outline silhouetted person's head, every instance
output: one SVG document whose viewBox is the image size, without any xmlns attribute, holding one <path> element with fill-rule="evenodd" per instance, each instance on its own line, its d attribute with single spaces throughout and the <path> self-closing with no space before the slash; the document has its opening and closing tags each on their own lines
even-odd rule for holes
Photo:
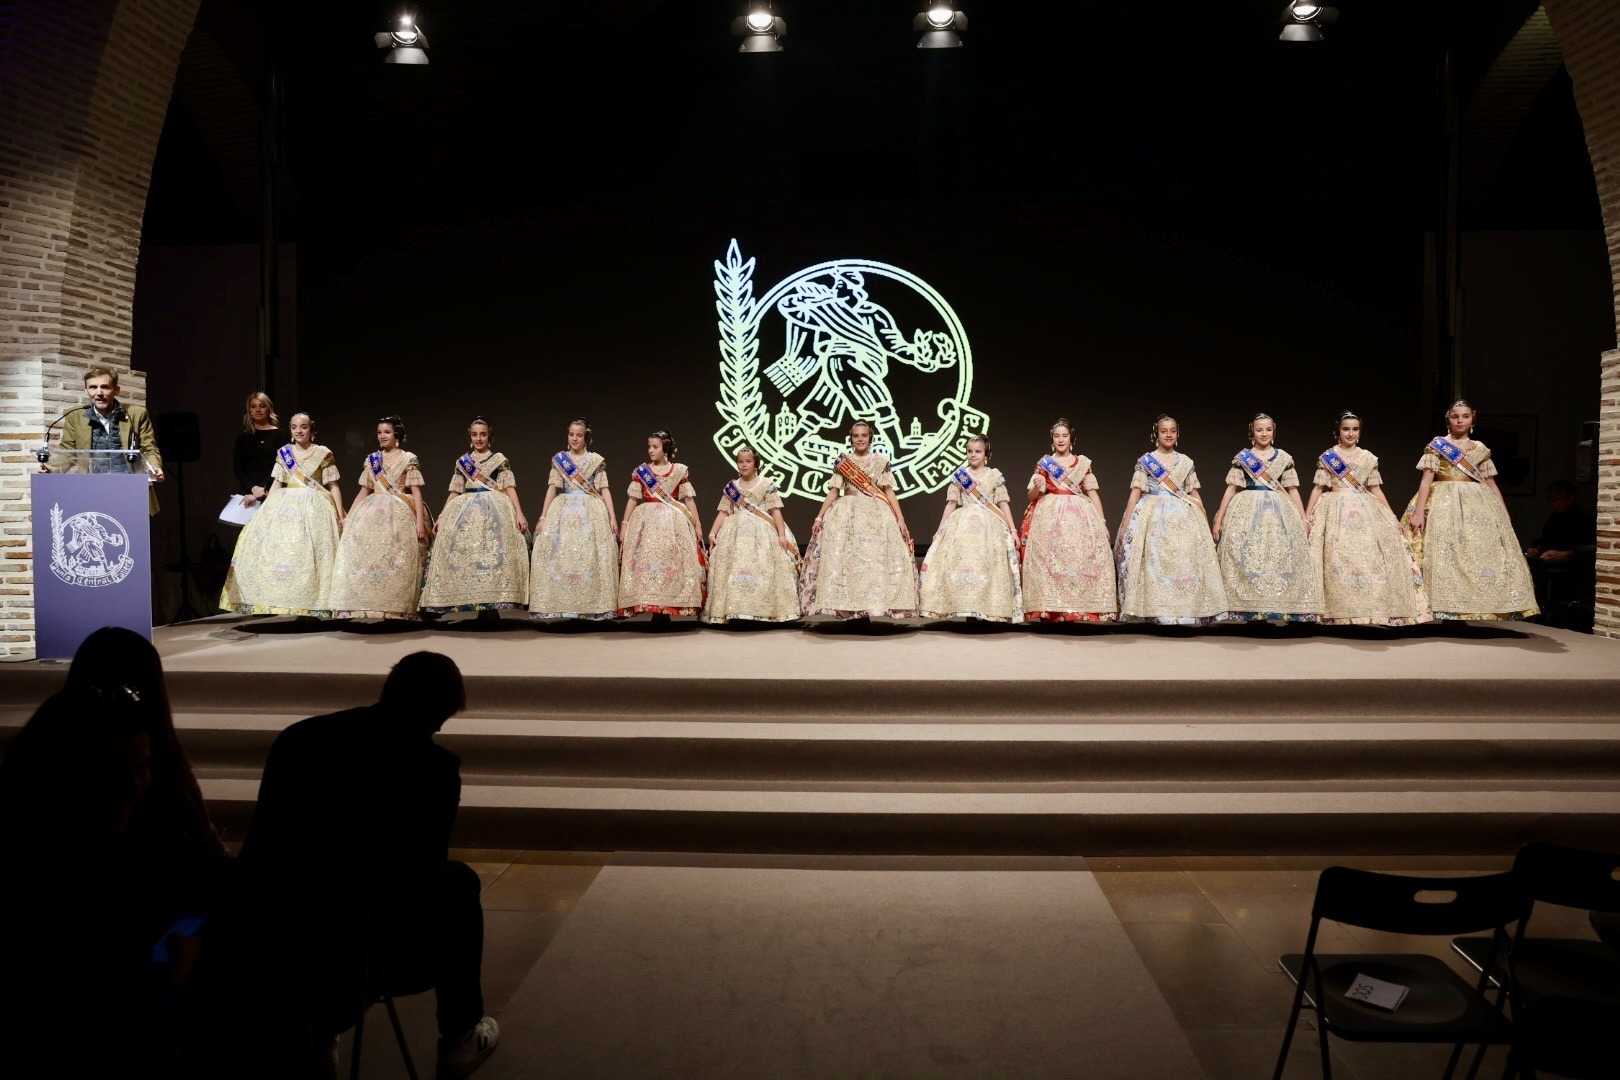
<svg viewBox="0 0 1620 1080">
<path fill-rule="evenodd" d="M 1548 484 L 1546 489 L 1553 509 L 1557 512 L 1562 512 L 1571 508 L 1576 503 L 1576 489 L 1574 484 L 1567 480 L 1557 479 Z"/>
<path fill-rule="evenodd" d="M 46 700 L 19 733 L 0 764 L 0 844 L 7 848 L 34 842 L 93 841 L 109 838 L 124 830 L 137 803 L 151 786 L 151 747 L 146 714 L 129 691 L 119 689 L 100 691 L 81 689 L 64 690 Z"/>
<path fill-rule="evenodd" d="M 379 706 L 411 728 L 429 734 L 438 731 L 446 720 L 465 708 L 466 700 L 461 673 L 452 659 L 445 655 L 428 651 L 421 651 L 404 656 L 391 670 L 384 684 Z"/>
<path fill-rule="evenodd" d="M 141 704 L 158 720 L 171 725 L 172 719 L 159 652 L 146 637 L 134 631 L 120 627 L 103 627 L 87 636 L 76 651 L 64 685 L 68 689 L 125 687 L 134 692 Z"/>
</svg>

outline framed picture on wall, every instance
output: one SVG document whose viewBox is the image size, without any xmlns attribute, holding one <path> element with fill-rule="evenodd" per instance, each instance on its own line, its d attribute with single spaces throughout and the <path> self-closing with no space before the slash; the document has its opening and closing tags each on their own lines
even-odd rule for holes
<svg viewBox="0 0 1620 1080">
<path fill-rule="evenodd" d="M 1536 454 L 1538 430 L 1538 416 L 1526 414 L 1493 414 L 1482 419 L 1475 427 L 1474 437 L 1490 446 L 1492 459 L 1498 471 L 1497 483 L 1505 495 L 1532 496 L 1537 494 Z"/>
</svg>

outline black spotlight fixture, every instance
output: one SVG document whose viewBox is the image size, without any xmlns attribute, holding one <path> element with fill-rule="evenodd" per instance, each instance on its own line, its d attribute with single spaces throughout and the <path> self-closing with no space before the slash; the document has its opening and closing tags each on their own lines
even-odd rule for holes
<svg viewBox="0 0 1620 1080">
<path fill-rule="evenodd" d="M 732 34 L 742 38 L 738 51 L 742 53 L 773 53 L 782 51 L 784 47 L 782 41 L 787 31 L 785 20 L 773 13 L 772 4 L 764 0 L 748 3 L 747 12 L 732 21 Z"/>
<path fill-rule="evenodd" d="M 1323 26 L 1334 24 L 1338 15 L 1337 9 L 1313 0 L 1290 0 L 1283 10 L 1281 20 L 1283 27 L 1278 39 L 1293 42 L 1319 42 L 1324 39 Z"/>
<path fill-rule="evenodd" d="M 414 12 L 404 12 L 394 19 L 390 30 L 374 34 L 374 41 L 378 48 L 388 50 L 383 62 L 393 64 L 424 65 L 430 63 L 427 54 L 428 42 L 417 21 Z"/>
<path fill-rule="evenodd" d="M 967 18 L 964 11 L 953 9 L 945 0 L 929 0 L 919 14 L 914 17 L 912 29 L 920 35 L 917 45 L 919 49 L 958 48 L 963 44 L 960 34 L 967 30 Z"/>
</svg>

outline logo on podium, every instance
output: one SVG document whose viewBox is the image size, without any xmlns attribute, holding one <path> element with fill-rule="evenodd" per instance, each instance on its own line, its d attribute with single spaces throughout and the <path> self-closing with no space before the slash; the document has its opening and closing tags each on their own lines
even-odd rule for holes
<svg viewBox="0 0 1620 1080">
<path fill-rule="evenodd" d="M 82 511 L 64 519 L 59 503 L 52 506 L 50 565 L 53 575 L 66 584 L 92 588 L 119 584 L 128 576 L 136 564 L 131 556 L 129 534 L 117 519 L 96 511 Z"/>
<path fill-rule="evenodd" d="M 781 493 L 820 500 L 836 457 L 847 448 L 847 429 L 858 419 L 873 425 L 873 449 L 890 458 L 897 497 L 941 490 L 965 456 L 968 436 L 988 430 L 989 417 L 969 405 L 973 376 L 971 348 L 959 318 L 941 294 L 916 275 L 884 263 L 854 258 L 820 263 L 789 275 L 756 300 L 753 290 L 754 258 L 744 261 L 734 238 L 723 261 L 714 262 L 721 374 L 719 412 L 724 424 L 714 435 L 716 446 L 730 459 L 744 443 L 758 449 Z M 762 332 L 776 352 L 761 372 L 760 352 Z"/>
</svg>

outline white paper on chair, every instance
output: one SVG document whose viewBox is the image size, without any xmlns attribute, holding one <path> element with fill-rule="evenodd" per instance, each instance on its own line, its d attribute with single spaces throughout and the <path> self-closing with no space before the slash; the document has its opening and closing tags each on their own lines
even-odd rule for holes
<svg viewBox="0 0 1620 1080">
<path fill-rule="evenodd" d="M 244 505 L 244 497 L 238 494 L 231 497 L 218 516 L 220 521 L 241 526 L 246 525 L 257 512 L 262 502 L 249 506 Z"/>
<path fill-rule="evenodd" d="M 1409 991 L 1408 987 L 1363 975 L 1358 973 L 1344 995 L 1351 1000 L 1362 1002 L 1392 1012 L 1403 1002 Z"/>
</svg>

